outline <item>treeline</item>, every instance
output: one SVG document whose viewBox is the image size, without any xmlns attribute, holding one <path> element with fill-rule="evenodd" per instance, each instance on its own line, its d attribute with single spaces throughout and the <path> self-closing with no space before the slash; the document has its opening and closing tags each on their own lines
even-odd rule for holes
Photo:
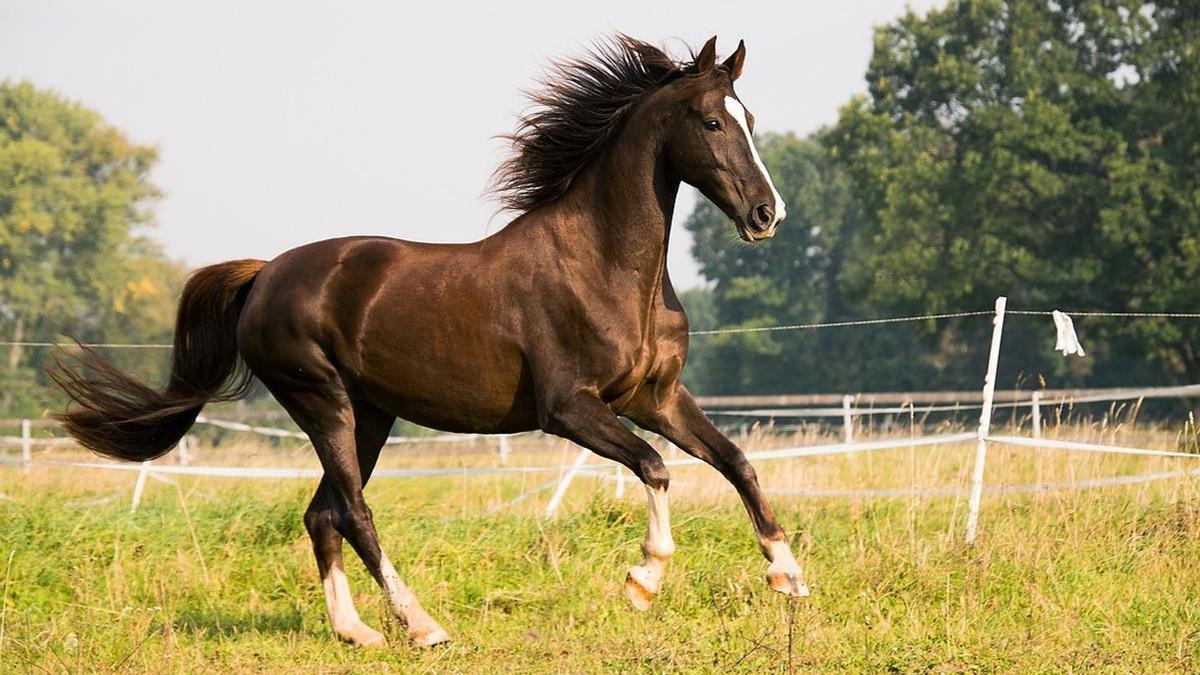
<svg viewBox="0 0 1200 675">
<path fill-rule="evenodd" d="M 867 77 L 868 95 L 848 102 L 834 125 L 805 139 L 783 134 L 762 139 L 761 150 L 790 211 L 774 241 L 752 248 L 733 239 L 727 219 L 704 201 L 686 224 L 695 237 L 694 252 L 712 288 L 685 295 L 696 325 L 758 326 L 990 309 L 996 296 L 1008 295 L 1010 308 L 1152 312 L 1200 310 L 1200 7 L 1193 2 L 1161 2 L 956 0 L 923 16 L 911 13 L 877 30 Z M 975 388 L 981 381 L 991 328 L 987 316 L 892 326 L 695 337 L 687 376 L 693 389 L 707 393 Z M 1054 329 L 1048 317 L 1011 317 L 1005 332 L 999 385 L 1097 386 L 1200 382 L 1200 320 L 1076 319 L 1088 357 L 1067 360 L 1053 351 Z"/>
<path fill-rule="evenodd" d="M 176 303 L 185 272 L 181 264 L 167 258 L 157 244 L 140 232 L 152 220 L 149 206 L 159 193 L 148 177 L 157 156 L 155 148 L 133 144 L 119 131 L 104 123 L 95 112 L 30 84 L 0 82 L 0 340 L 17 343 L 55 339 L 66 342 L 63 333 L 91 342 L 170 343 Z M 0 418 L 38 416 L 46 410 L 60 410 L 64 399 L 51 389 L 43 367 L 53 362 L 51 349 L 15 344 L 0 349 Z M 121 365 L 162 381 L 165 359 L 163 350 L 113 350 L 110 355 Z"/>
<path fill-rule="evenodd" d="M 683 296 L 694 327 L 775 325 L 986 309 L 1003 293 L 1014 308 L 1200 312 L 1200 5 L 1180 0 L 1152 3 L 1087 0 L 952 0 L 945 9 L 907 15 L 877 30 L 866 95 L 846 103 L 836 124 L 805 139 L 783 134 L 762 139 L 762 152 L 790 212 L 774 241 L 755 247 L 737 242 L 727 219 L 704 201 L 689 218 L 696 256 L 711 286 Z M 144 234 L 158 190 L 148 177 L 157 151 L 131 142 L 91 110 L 27 83 L 1 83 L 0 88 L 0 341 L 21 343 L 71 334 L 90 342 L 168 343 L 185 270 Z M 991 325 L 986 316 L 885 326 L 695 337 L 685 380 L 700 393 L 728 393 L 975 388 L 980 382 Z M 1087 358 L 1067 360 L 1053 352 L 1053 329 L 1046 317 L 1012 317 L 1005 333 L 1000 385 L 1119 385 L 1200 382 L 1200 320 L 1078 319 Z M 63 404 L 43 373 L 53 354 L 43 347 L 4 346 L 0 353 L 0 418 L 39 415 Z M 162 350 L 112 350 L 117 363 L 162 383 L 166 356 Z"/>
</svg>

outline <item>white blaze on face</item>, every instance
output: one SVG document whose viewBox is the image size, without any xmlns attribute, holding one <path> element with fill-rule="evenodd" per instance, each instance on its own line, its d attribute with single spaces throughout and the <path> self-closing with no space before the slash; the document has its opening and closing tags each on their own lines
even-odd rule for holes
<svg viewBox="0 0 1200 675">
<path fill-rule="evenodd" d="M 754 161 L 771 190 L 774 201 L 774 220 L 771 224 L 772 227 L 784 219 L 786 215 L 785 205 L 757 151 L 748 123 L 744 106 L 735 98 L 727 96 L 725 100 L 726 109 L 737 122 L 745 135 Z"/>
</svg>

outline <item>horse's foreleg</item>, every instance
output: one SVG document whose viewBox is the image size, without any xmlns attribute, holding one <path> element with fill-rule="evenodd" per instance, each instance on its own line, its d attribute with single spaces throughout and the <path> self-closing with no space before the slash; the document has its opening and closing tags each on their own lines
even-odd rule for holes
<svg viewBox="0 0 1200 675">
<path fill-rule="evenodd" d="M 648 503 L 648 521 L 647 534 L 642 544 L 643 560 L 641 564 L 632 567 L 627 575 L 626 586 L 626 593 L 633 605 L 640 610 L 647 610 L 658 591 L 667 565 L 676 548 L 672 536 L 669 515 L 667 490 L 665 486 L 661 488 L 653 488 L 647 485 Z"/>
<path fill-rule="evenodd" d="M 779 524 L 758 483 L 756 472 L 741 450 L 718 430 L 701 410 L 683 385 L 677 384 L 675 389 L 664 403 L 654 410 L 641 411 L 630 417 L 640 426 L 663 436 L 685 451 L 716 468 L 737 490 L 756 530 L 760 547 L 770 563 L 767 574 L 769 584 L 774 590 L 790 595 L 807 596 L 809 592 L 802 570 L 791 550 L 785 532 Z"/>
<path fill-rule="evenodd" d="M 647 534 L 642 545 L 643 561 L 629 570 L 625 584 L 626 595 L 637 609 L 647 610 L 659 592 L 668 562 L 675 549 L 670 527 L 668 501 L 669 474 L 659 455 L 650 445 L 626 428 L 614 414 L 597 398 L 580 394 L 575 398 L 550 408 L 545 415 L 542 426 L 545 430 L 573 441 L 604 457 L 618 462 L 629 468 L 645 484 L 649 503 Z"/>
</svg>

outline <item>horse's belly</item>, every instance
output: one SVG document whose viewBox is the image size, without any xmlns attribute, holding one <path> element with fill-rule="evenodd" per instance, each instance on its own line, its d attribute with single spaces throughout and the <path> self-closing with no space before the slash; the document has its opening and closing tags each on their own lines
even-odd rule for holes
<svg viewBox="0 0 1200 675">
<path fill-rule="evenodd" d="M 509 400 L 507 404 L 485 397 L 447 393 L 435 398 L 406 396 L 398 391 L 380 406 L 398 417 L 423 426 L 448 432 L 467 433 L 513 433 L 537 429 L 537 412 L 532 398 L 517 397 Z"/>
<path fill-rule="evenodd" d="M 360 387 L 373 404 L 397 416 L 421 425 L 446 431 L 469 433 L 505 433 L 535 429 L 537 425 L 536 403 L 528 378 L 519 361 L 480 358 L 480 354 L 460 354 L 450 359 L 415 348 L 397 359 L 384 357 L 376 363 L 365 362 Z"/>
</svg>

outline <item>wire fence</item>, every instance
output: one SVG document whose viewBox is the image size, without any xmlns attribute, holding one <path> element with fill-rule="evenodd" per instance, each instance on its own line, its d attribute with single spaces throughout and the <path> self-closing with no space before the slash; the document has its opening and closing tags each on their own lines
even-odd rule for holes
<svg viewBox="0 0 1200 675">
<path fill-rule="evenodd" d="M 754 462 L 975 442 L 977 446 L 969 495 L 967 541 L 975 540 L 981 496 L 985 493 L 1087 488 L 1197 475 L 1200 469 L 1077 481 L 1058 484 L 1035 484 L 985 489 L 983 482 L 988 443 L 1040 449 L 1106 453 L 1178 459 L 1198 459 L 1200 454 L 1161 449 L 1129 447 L 1040 438 L 1040 411 L 1043 406 L 1165 398 L 1200 398 L 1200 384 L 1172 387 L 1114 389 L 1078 395 L 1036 391 L 1026 393 L 1024 399 L 996 402 L 995 378 L 1005 314 L 1051 316 L 1050 310 L 1006 310 L 1007 299 L 1000 297 L 994 310 L 979 310 L 898 317 L 756 327 L 731 327 L 690 332 L 695 336 L 866 326 L 993 315 L 993 331 L 988 366 L 978 403 L 933 404 L 918 406 L 910 402 L 897 406 L 861 407 L 852 395 L 842 395 L 842 407 L 717 409 L 708 412 L 717 417 L 769 418 L 842 417 L 844 430 L 842 442 L 749 452 L 746 456 Z M 232 478 L 309 479 L 322 475 L 320 469 L 291 467 L 188 466 L 186 442 L 176 465 L 160 463 L 124 464 L 109 462 L 33 458 L 32 448 L 72 443 L 64 437 L 33 437 L 33 420 L 20 420 L 20 436 L 0 436 L 0 445 L 19 445 L 21 458 L 0 456 L 0 464 L 20 465 L 27 471 L 33 466 L 138 472 L 132 507 L 136 509 L 146 478 L 177 475 Z M 589 475 L 616 480 L 619 495 L 626 479 L 621 471 L 614 471 L 612 463 L 590 464 L 591 454 L 582 448 L 569 464 L 506 467 L 510 435 L 496 436 L 500 466 L 378 469 L 375 478 L 410 478 L 440 476 L 490 476 L 558 473 L 558 478 L 533 490 L 556 488 L 545 511 L 552 516 L 575 476 Z M 861 441 L 854 438 L 854 417 L 876 414 L 911 414 L 980 410 L 979 430 L 973 432 Z M 816 496 L 860 496 L 959 495 L 964 489 L 959 487 L 838 490 L 809 488 L 801 490 L 773 489 L 777 493 Z M 1033 421 L 1033 437 L 991 434 L 990 423 L 994 408 L 1030 408 Z M 307 439 L 303 432 L 202 416 L 196 422 L 213 427 L 269 437 Z M 387 444 L 460 443 L 485 438 L 477 434 L 446 434 L 434 436 L 390 436 Z M 1073 316 L 1184 319 L 1200 319 L 1200 313 L 1079 311 Z M 123 349 L 169 349 L 171 344 L 97 343 L 88 347 Z M 0 346 L 43 347 L 71 347 L 54 341 L 8 342 Z M 666 460 L 667 467 L 697 464 L 701 461 L 691 457 Z"/>
<path fill-rule="evenodd" d="M 712 329 L 692 330 L 687 333 L 691 336 L 699 336 L 804 330 L 906 323 L 933 320 L 939 320 L 994 315 L 994 310 L 981 309 L 941 313 L 931 313 L 893 317 L 816 322 L 762 326 L 732 326 Z M 1082 310 L 1062 312 L 1071 316 L 1139 319 L 1144 318 L 1195 319 L 1200 318 L 1200 312 L 1148 312 L 1126 311 Z M 174 346 L 170 343 L 79 343 L 86 347 L 112 349 L 169 349 Z M 74 342 L 37 341 L 0 341 L 0 346 L 37 348 L 42 347 L 72 347 Z M 1054 310 L 1006 310 L 1009 315 L 1051 316 Z"/>
</svg>

